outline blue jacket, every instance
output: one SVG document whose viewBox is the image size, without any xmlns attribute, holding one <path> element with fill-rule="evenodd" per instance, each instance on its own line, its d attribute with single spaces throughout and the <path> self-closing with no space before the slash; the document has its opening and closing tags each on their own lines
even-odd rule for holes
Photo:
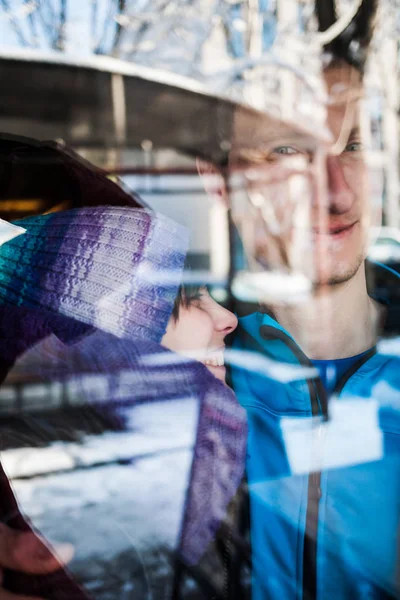
<svg viewBox="0 0 400 600">
<path fill-rule="evenodd" d="M 232 368 L 232 381 L 240 403 L 246 408 L 249 428 L 246 466 L 249 486 L 253 575 L 253 600 L 290 600 L 379 599 L 400 597 L 400 359 L 393 354 L 397 347 L 380 344 L 363 358 L 341 378 L 333 396 L 329 399 L 310 362 L 291 337 L 270 315 L 257 312 L 241 318 L 234 345 L 235 350 L 258 353 L 254 369 Z M 266 361 L 264 365 L 259 364 L 260 353 Z M 396 351 L 400 355 L 400 341 Z"/>
</svg>

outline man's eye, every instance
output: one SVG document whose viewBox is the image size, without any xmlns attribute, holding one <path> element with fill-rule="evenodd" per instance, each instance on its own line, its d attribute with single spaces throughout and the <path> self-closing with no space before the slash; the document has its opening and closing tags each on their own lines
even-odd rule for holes
<svg viewBox="0 0 400 600">
<path fill-rule="evenodd" d="M 277 147 L 272 150 L 272 154 L 285 155 L 293 155 L 298 153 L 299 151 L 295 148 L 291 146 L 281 146 Z"/>
<path fill-rule="evenodd" d="M 360 142 L 352 142 L 348 144 L 345 149 L 346 152 L 357 152 L 363 150 L 363 144 Z"/>
</svg>

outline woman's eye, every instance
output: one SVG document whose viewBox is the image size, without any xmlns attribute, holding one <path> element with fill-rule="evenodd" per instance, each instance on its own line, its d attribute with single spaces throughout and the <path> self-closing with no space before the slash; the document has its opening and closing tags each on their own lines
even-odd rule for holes
<svg viewBox="0 0 400 600">
<path fill-rule="evenodd" d="M 199 296 L 191 298 L 190 302 L 190 306 L 193 306 L 197 308 L 200 308 L 202 301 L 202 300 L 201 296 Z"/>
</svg>

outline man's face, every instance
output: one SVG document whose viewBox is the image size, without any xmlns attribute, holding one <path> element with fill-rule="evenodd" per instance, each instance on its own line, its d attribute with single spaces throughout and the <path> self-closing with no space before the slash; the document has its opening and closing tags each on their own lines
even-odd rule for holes
<svg viewBox="0 0 400 600">
<path fill-rule="evenodd" d="M 361 134 L 360 125 L 361 109 L 360 104 L 361 88 L 357 72 L 349 68 L 327 70 L 325 77 L 332 104 L 328 107 L 327 118 L 328 128 L 332 134 L 333 142 L 322 154 L 322 165 L 316 164 L 316 178 L 325 179 L 325 186 L 320 195 L 317 193 L 311 210 L 312 236 L 316 262 L 315 270 L 317 283 L 337 284 L 347 281 L 355 275 L 365 259 L 371 222 L 370 182 L 366 161 L 366 150 Z M 336 88 L 344 88 L 343 100 L 335 92 Z"/>
<path fill-rule="evenodd" d="M 259 174 L 248 180 L 249 197 L 251 201 L 254 225 L 249 236 L 257 262 L 269 269 L 303 273 L 314 285 L 343 283 L 354 276 L 365 259 L 371 223 L 371 173 L 366 166 L 366 152 L 360 129 L 362 89 L 358 73 L 349 67 L 327 69 L 325 78 L 330 100 L 327 111 L 327 125 L 332 138 L 328 141 L 277 121 L 264 131 L 257 149 L 239 148 L 231 162 Z"/>
</svg>

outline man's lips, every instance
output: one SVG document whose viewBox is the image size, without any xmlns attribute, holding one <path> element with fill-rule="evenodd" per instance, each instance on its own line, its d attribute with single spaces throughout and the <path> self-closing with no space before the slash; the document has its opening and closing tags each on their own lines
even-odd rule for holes
<svg viewBox="0 0 400 600">
<path fill-rule="evenodd" d="M 326 229 L 313 228 L 313 235 L 324 235 L 336 238 L 343 237 L 352 231 L 355 226 L 357 225 L 358 221 L 356 221 L 349 224 L 345 224 L 327 227 L 329 228 Z"/>
</svg>

